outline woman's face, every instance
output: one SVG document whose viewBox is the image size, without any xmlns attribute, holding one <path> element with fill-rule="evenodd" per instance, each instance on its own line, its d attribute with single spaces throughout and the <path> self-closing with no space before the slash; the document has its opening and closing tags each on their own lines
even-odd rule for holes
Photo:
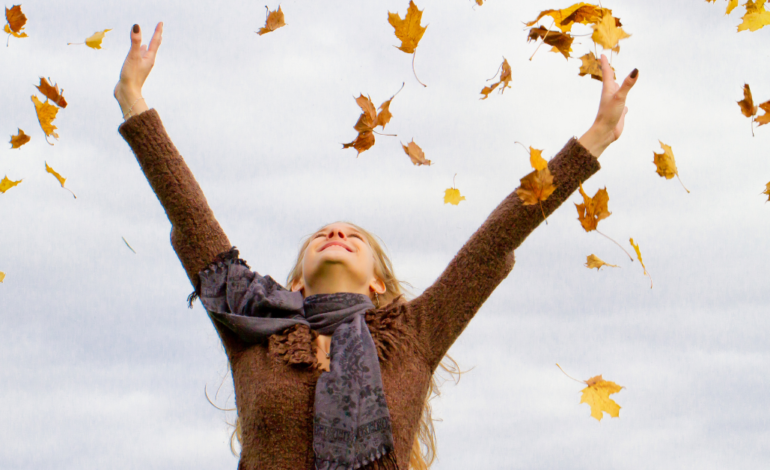
<svg viewBox="0 0 770 470">
<path fill-rule="evenodd" d="M 305 296 L 321 293 L 352 292 L 369 295 L 371 291 L 384 293 L 384 283 L 376 277 L 374 253 L 365 236 L 350 225 L 343 223 L 333 223 L 323 228 L 313 235 L 305 251 L 302 263 L 303 277 L 291 287 L 294 291 L 302 289 Z"/>
</svg>

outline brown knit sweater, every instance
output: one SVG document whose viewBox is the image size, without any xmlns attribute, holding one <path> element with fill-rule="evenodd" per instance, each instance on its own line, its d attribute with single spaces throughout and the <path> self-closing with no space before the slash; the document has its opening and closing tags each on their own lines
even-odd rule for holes
<svg viewBox="0 0 770 470">
<path fill-rule="evenodd" d="M 514 191 L 504 199 L 460 250 L 441 275 L 422 295 L 408 302 L 399 299 L 387 306 L 367 312 L 366 321 L 378 350 L 386 399 L 391 415 L 397 462 L 401 470 L 408 470 L 409 458 L 431 378 L 440 361 L 480 307 L 514 266 L 514 251 L 543 220 L 540 206 L 524 206 Z M 315 386 L 321 371 L 317 368 L 313 340 L 316 334 L 305 327 L 294 327 L 271 337 L 267 344 L 247 345 L 221 324 L 214 322 L 231 363 L 238 414 L 241 420 L 243 440 L 239 469 L 290 470 L 312 469 L 313 409 Z M 198 272 L 232 246 L 214 216 L 198 184 L 168 136 L 156 111 L 151 109 L 129 119 L 119 127 L 119 132 L 131 147 L 152 188 L 163 206 L 172 225 L 171 242 L 193 286 L 197 285 Z M 550 214 L 576 190 L 578 185 L 600 169 L 598 161 L 573 137 L 549 163 L 557 189 L 541 206 L 546 215 Z M 378 468 L 377 461 L 366 468 Z"/>
</svg>

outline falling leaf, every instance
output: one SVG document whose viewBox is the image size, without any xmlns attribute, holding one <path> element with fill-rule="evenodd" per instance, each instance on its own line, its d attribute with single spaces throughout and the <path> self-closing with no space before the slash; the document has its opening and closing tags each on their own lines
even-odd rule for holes
<svg viewBox="0 0 770 470">
<path fill-rule="evenodd" d="M 491 86 L 486 86 L 482 89 L 481 94 L 486 95 L 482 99 L 486 99 L 491 92 L 499 85 L 502 84 L 503 85 L 500 90 L 501 95 L 503 93 L 505 88 L 511 88 L 510 85 L 511 77 L 512 73 L 511 68 L 504 56 L 503 58 L 503 62 L 499 68 L 500 72 L 500 79 L 495 83 Z"/>
<path fill-rule="evenodd" d="M 585 265 L 588 269 L 595 268 L 599 271 L 601 267 L 605 266 L 612 267 L 620 267 L 615 265 L 607 263 L 602 260 L 593 254 L 587 256 L 587 261 Z"/>
<path fill-rule="evenodd" d="M 422 13 L 416 6 L 412 0 L 410 2 L 407 13 L 403 20 L 398 13 L 394 13 L 388 12 L 388 22 L 394 27 L 396 36 L 402 43 L 399 49 L 406 53 L 414 53 L 418 44 L 427 28 L 420 25 Z"/>
<path fill-rule="evenodd" d="M 360 153 L 370 148 L 374 145 L 375 141 L 373 130 L 379 126 L 384 129 L 392 117 L 389 107 L 393 99 L 403 88 L 403 83 L 401 89 L 388 100 L 382 103 L 380 107 L 380 113 L 378 114 L 370 98 L 362 95 L 356 98 L 356 102 L 362 110 L 362 112 L 354 127 L 359 133 L 355 140 L 349 143 L 343 145 L 343 149 L 353 147 Z"/>
<path fill-rule="evenodd" d="M 58 134 L 55 133 L 56 126 L 51 123 L 56 117 L 59 108 L 48 103 L 48 100 L 44 103 L 39 100 L 34 94 L 31 98 L 34 104 L 40 125 L 46 136 L 46 141 L 48 136 L 52 136 L 58 140 Z M 53 145 L 49 141 L 48 144 Z"/>
<path fill-rule="evenodd" d="M 594 30 L 591 38 L 596 44 L 600 45 L 605 49 L 614 49 L 618 46 L 618 42 L 622 39 L 630 37 L 631 35 L 627 33 L 621 28 L 617 26 L 616 19 L 610 15 L 605 15 L 598 24 L 591 25 Z"/>
<path fill-rule="evenodd" d="M 530 152 L 530 161 L 531 165 L 535 170 L 539 171 L 543 170 L 547 168 L 547 162 L 542 156 L 542 149 L 535 149 L 530 146 L 529 148 Z"/>
<path fill-rule="evenodd" d="M 124 237 L 121 237 L 127 247 L 135 254 L 136 254 L 135 250 L 130 246 Z"/>
<path fill-rule="evenodd" d="M 104 29 L 106 30 L 96 32 L 85 40 L 85 45 L 94 49 L 101 49 L 101 44 L 104 37 L 107 31 L 108 33 L 112 29 Z"/>
<path fill-rule="evenodd" d="M 30 141 L 31 137 L 25 134 L 24 131 L 18 128 L 18 134 L 14 136 L 12 134 L 10 142 L 12 145 L 11 149 L 19 148 L 23 145 Z"/>
<path fill-rule="evenodd" d="M 260 36 L 269 32 L 271 32 L 278 28 L 282 27 L 286 25 L 284 21 L 284 15 L 279 4 L 278 10 L 270 12 L 266 6 L 266 20 L 265 27 L 260 28 L 256 33 L 260 35 Z"/>
<path fill-rule="evenodd" d="M 542 26 L 535 28 L 531 28 L 528 37 L 528 41 L 537 41 L 538 39 L 542 39 L 544 43 L 553 46 L 551 52 L 561 52 L 567 59 L 570 58 L 571 46 L 574 38 L 568 34 L 557 31 L 551 31 Z"/>
<path fill-rule="evenodd" d="M 649 277 L 651 282 L 651 290 L 653 286 L 653 281 L 650 274 L 646 271 L 646 268 L 643 262 L 641 253 L 638 245 L 634 242 L 633 238 L 630 238 L 630 243 L 634 249 L 637 255 L 639 261 L 643 268 L 644 274 L 645 275 Z"/>
<path fill-rule="evenodd" d="M 598 58 L 597 59 L 592 51 L 579 58 L 583 62 L 580 67 L 579 76 L 590 75 L 590 77 L 599 81 L 603 81 L 603 74 L 601 66 L 601 62 Z M 613 71 L 613 78 L 617 78 L 614 72 L 614 68 L 611 67 Z"/>
<path fill-rule="evenodd" d="M 553 177 L 547 166 L 540 170 L 534 170 L 524 177 L 520 179 L 521 185 L 516 192 L 523 205 L 539 205 L 544 219 L 546 218 L 542 205 L 542 201 L 544 201 L 555 191 L 556 187 L 553 183 Z"/>
<path fill-rule="evenodd" d="M 51 86 L 48 81 L 44 78 L 40 76 L 40 85 L 36 87 L 42 94 L 52 101 L 61 108 L 67 108 L 67 103 L 63 95 L 63 88 L 60 92 L 58 84 Z"/>
<path fill-rule="evenodd" d="M 66 189 L 74 195 L 72 196 L 76 198 L 75 194 L 68 188 L 64 186 L 66 179 L 63 177 L 49 166 L 46 161 L 45 165 L 46 167 L 46 172 L 47 172 L 53 175 L 59 182 L 62 188 Z"/>
<path fill-rule="evenodd" d="M 483 1 L 485 0 L 475 0 L 477 4 L 477 5 L 481 6 L 483 5 Z"/>
<path fill-rule="evenodd" d="M 766 189 L 764 190 L 762 194 L 768 195 L 768 202 L 770 202 L 770 183 L 769 181 L 766 185 Z"/>
<path fill-rule="evenodd" d="M 541 12 L 535 20 L 524 24 L 527 26 L 532 26 L 545 16 L 549 16 L 554 19 L 554 23 L 564 33 L 569 32 L 574 23 L 587 24 L 596 23 L 605 15 L 611 15 L 612 11 L 592 5 L 581 2 L 561 10 L 546 10 Z"/>
<path fill-rule="evenodd" d="M 603 412 L 607 413 L 612 417 L 619 417 L 620 406 L 608 396 L 620 392 L 622 387 L 610 381 L 605 381 L 600 375 L 585 381 L 587 387 L 582 390 L 582 395 L 580 403 L 587 403 L 591 408 L 591 416 L 600 421 L 603 417 Z"/>
<path fill-rule="evenodd" d="M 757 106 L 764 111 L 765 115 L 755 117 L 754 122 L 758 123 L 758 127 L 762 125 L 770 123 L 770 100 Z"/>
<path fill-rule="evenodd" d="M 739 0 L 728 0 L 728 4 L 725 15 L 729 15 L 732 11 L 732 10 L 738 6 L 739 2 Z"/>
<path fill-rule="evenodd" d="M 4 193 L 14 186 L 16 186 L 22 182 L 22 180 L 14 181 L 8 179 L 7 175 L 1 180 L 0 181 L 0 193 Z"/>
<path fill-rule="evenodd" d="M 684 185 L 679 177 L 673 153 L 671 147 L 659 141 L 660 144 L 664 151 L 659 154 L 654 152 L 654 160 L 653 162 L 656 166 L 656 171 L 661 177 L 665 177 L 667 179 L 671 179 L 675 176 L 677 177 L 684 188 L 688 193 L 690 192 Z"/>
<path fill-rule="evenodd" d="M 755 2 L 752 0 L 748 0 L 745 5 L 746 11 L 745 15 L 742 18 L 743 22 L 738 26 L 737 30 L 738 32 L 746 30 L 755 31 L 764 27 L 770 24 L 770 12 L 766 11 L 764 5 L 766 0 L 758 0 Z"/>
<path fill-rule="evenodd" d="M 444 203 L 450 203 L 454 205 L 458 205 L 461 201 L 466 199 L 465 197 L 460 195 L 459 189 L 451 188 L 445 189 Z"/>
<path fill-rule="evenodd" d="M 593 198 L 587 196 L 582 187 L 582 182 L 579 187 L 580 194 L 583 196 L 584 204 L 575 204 L 577 209 L 579 220 L 586 233 L 597 229 L 599 221 L 608 217 L 612 214 L 608 210 L 608 205 L 609 197 L 606 188 L 597 190 Z"/>
<path fill-rule="evenodd" d="M 5 274 L 4 272 L 0 272 L 0 283 L 3 283 L 6 275 Z"/>
<path fill-rule="evenodd" d="M 741 111 L 745 116 L 750 118 L 756 115 L 757 111 L 757 106 L 754 106 L 752 94 L 750 88 L 748 84 L 744 84 L 744 99 L 737 102 L 741 109 Z"/>
<path fill-rule="evenodd" d="M 402 142 L 402 147 L 411 160 L 414 165 L 430 165 L 431 161 L 425 159 L 424 153 L 420 147 L 412 140 L 406 147 Z"/>
<path fill-rule="evenodd" d="M 22 31 L 27 20 L 26 16 L 21 11 L 21 5 L 16 5 L 9 9 L 6 6 L 5 12 L 7 23 L 4 28 L 5 32 L 17 38 L 28 37 L 26 33 Z"/>
</svg>

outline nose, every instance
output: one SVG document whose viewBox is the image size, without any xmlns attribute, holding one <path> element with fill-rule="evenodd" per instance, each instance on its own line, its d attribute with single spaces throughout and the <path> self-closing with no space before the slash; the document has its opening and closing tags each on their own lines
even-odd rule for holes
<svg viewBox="0 0 770 470">
<path fill-rule="evenodd" d="M 346 235 L 342 229 L 337 228 L 333 228 L 327 236 L 327 238 L 331 239 L 338 238 L 342 240 L 346 240 Z"/>
</svg>

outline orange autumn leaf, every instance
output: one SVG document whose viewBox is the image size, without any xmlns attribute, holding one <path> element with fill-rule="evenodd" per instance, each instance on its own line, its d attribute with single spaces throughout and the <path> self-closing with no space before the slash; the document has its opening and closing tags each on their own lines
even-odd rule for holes
<svg viewBox="0 0 770 470">
<path fill-rule="evenodd" d="M 601 61 L 595 56 L 593 52 L 590 52 L 579 58 L 582 62 L 579 72 L 579 76 L 590 75 L 594 80 L 603 81 L 603 74 L 601 66 Z M 611 67 L 613 71 L 613 77 L 615 78 L 614 68 Z"/>
<path fill-rule="evenodd" d="M 671 179 L 675 176 L 678 178 L 683 187 L 688 193 L 690 192 L 684 185 L 679 176 L 674 156 L 671 147 L 659 141 L 660 144 L 664 151 L 660 153 L 654 153 L 654 160 L 653 162 L 656 166 L 656 171 L 661 177 L 665 177 L 667 179 Z"/>
<path fill-rule="evenodd" d="M 412 0 L 410 0 L 408 10 L 403 20 L 398 13 L 394 13 L 388 12 L 388 21 L 395 30 L 395 35 L 402 43 L 399 49 L 406 53 L 414 53 L 418 44 L 427 28 L 420 25 L 421 21 L 422 11 L 418 9 Z"/>
<path fill-rule="evenodd" d="M 768 196 L 768 201 L 765 202 L 770 202 L 770 183 L 769 181 L 766 185 L 766 189 L 761 193 Z"/>
<path fill-rule="evenodd" d="M 17 38 L 28 37 L 26 33 L 22 31 L 27 20 L 26 16 L 21 12 L 21 5 L 16 5 L 9 9 L 6 6 L 5 12 L 7 23 L 4 28 L 5 32 Z"/>
<path fill-rule="evenodd" d="M 594 30 L 591 38 L 596 44 L 600 45 L 605 49 L 616 49 L 620 40 L 630 37 L 631 35 L 625 32 L 622 28 L 617 25 L 618 21 L 610 15 L 604 15 L 601 20 L 601 21 L 591 26 Z"/>
<path fill-rule="evenodd" d="M 754 122 L 758 123 L 758 127 L 762 125 L 770 123 L 770 100 L 760 104 L 757 107 L 763 110 L 765 114 L 755 117 Z"/>
<path fill-rule="evenodd" d="M 51 86 L 48 81 L 44 78 L 40 76 L 40 85 L 36 87 L 40 92 L 50 100 L 60 107 L 65 108 L 67 107 L 67 103 L 63 95 L 63 89 L 59 90 L 58 84 Z"/>
<path fill-rule="evenodd" d="M 3 283 L 6 275 L 5 274 L 4 272 L 0 272 L 0 283 Z"/>
<path fill-rule="evenodd" d="M 746 11 L 745 15 L 742 18 L 743 22 L 738 26 L 737 31 L 740 32 L 748 29 L 753 32 L 770 24 L 770 12 L 765 10 L 765 4 L 766 0 L 748 0 L 745 5 Z"/>
<path fill-rule="evenodd" d="M 423 151 L 413 140 L 407 145 L 402 145 L 404 152 L 409 156 L 411 160 L 414 165 L 430 165 L 431 161 L 426 159 Z"/>
<path fill-rule="evenodd" d="M 757 111 L 757 106 L 754 105 L 752 94 L 750 88 L 748 84 L 744 84 L 743 92 L 744 94 L 744 99 L 736 103 L 738 103 L 742 113 L 745 116 L 751 118 L 756 115 Z"/>
<path fill-rule="evenodd" d="M 543 170 L 547 168 L 547 162 L 542 156 L 542 149 L 535 149 L 530 146 L 529 148 L 530 152 L 530 163 L 533 168 L 538 171 Z"/>
<path fill-rule="evenodd" d="M 504 60 L 499 68 L 500 72 L 500 77 L 498 81 L 490 86 L 485 86 L 481 92 L 484 96 L 482 100 L 487 98 L 492 91 L 498 86 L 502 84 L 503 85 L 500 90 L 501 95 L 503 93 L 505 88 L 511 88 L 510 85 L 512 71 L 510 66 L 504 56 L 503 58 Z M 492 79 L 495 77 L 493 75 Z"/>
<path fill-rule="evenodd" d="M 578 212 L 578 219 L 586 232 L 589 232 L 597 229 L 599 221 L 608 217 L 612 214 L 608 210 L 608 205 L 609 197 L 606 188 L 598 190 L 592 198 L 587 196 L 580 183 L 579 190 L 584 200 L 583 204 L 575 204 Z"/>
<path fill-rule="evenodd" d="M 46 163 L 45 161 L 46 171 L 47 172 L 51 174 L 57 179 L 60 184 L 62 188 L 66 189 L 76 198 L 75 194 L 68 188 L 64 186 L 66 179 L 63 177 Z"/>
<path fill-rule="evenodd" d="M 389 99 L 381 104 L 379 115 L 377 112 L 370 98 L 362 95 L 355 99 L 362 111 L 360 116 L 354 127 L 359 133 L 355 140 L 349 143 L 343 145 L 343 149 L 353 147 L 360 153 L 370 148 L 374 145 L 375 141 L 373 130 L 379 126 L 384 129 L 392 117 L 389 108 L 393 98 L 401 91 L 401 89 Z"/>
<path fill-rule="evenodd" d="M 31 137 L 25 134 L 24 131 L 18 128 L 18 133 L 14 137 L 12 134 L 10 142 L 12 146 L 11 148 L 14 149 L 19 148 L 23 145 L 30 141 Z"/>
<path fill-rule="evenodd" d="M 520 179 L 521 185 L 516 192 L 523 205 L 539 205 L 544 219 L 546 218 L 542 205 L 542 201 L 544 201 L 555 191 L 556 187 L 553 183 L 553 177 L 548 167 L 546 166 L 540 170 L 534 170 L 524 177 Z"/>
<path fill-rule="evenodd" d="M 7 175 L 1 180 L 0 181 L 0 193 L 4 193 L 14 186 L 16 186 L 22 182 L 22 180 L 14 181 L 10 180 L 7 176 Z"/>
<path fill-rule="evenodd" d="M 48 136 L 52 136 L 58 139 L 58 134 L 55 133 L 56 126 L 51 123 L 56 117 L 59 108 L 56 107 L 48 103 L 48 100 L 44 103 L 39 100 L 36 96 L 32 95 L 31 98 L 35 106 L 37 116 L 42 129 L 45 133 L 47 142 L 51 145 L 54 145 L 47 140 Z"/>
<path fill-rule="evenodd" d="M 566 59 L 570 59 L 571 46 L 574 38 L 568 34 L 549 30 L 542 26 L 535 28 L 531 28 L 528 37 L 528 41 L 537 41 L 538 39 L 542 39 L 544 43 L 554 47 L 550 50 L 553 52 L 559 52 L 563 54 Z"/>
<path fill-rule="evenodd" d="M 553 10 L 553 9 L 542 11 L 534 21 L 525 23 L 526 26 L 532 26 L 545 16 L 549 16 L 554 19 L 554 23 L 564 33 L 570 32 L 573 23 L 587 24 L 596 23 L 606 14 L 611 15 L 611 10 L 580 2 L 561 10 Z"/>
<path fill-rule="evenodd" d="M 604 380 L 601 374 L 585 381 L 587 387 L 583 389 L 580 404 L 585 403 L 589 405 L 591 409 L 591 416 L 600 421 L 603 417 L 604 412 L 608 413 L 611 417 L 619 417 L 619 412 L 621 408 L 616 402 L 608 396 L 620 392 L 622 387 L 613 382 Z"/>
<path fill-rule="evenodd" d="M 651 290 L 653 286 L 653 281 L 651 276 L 646 270 L 638 244 L 634 242 L 633 238 L 630 238 L 630 243 L 634 249 L 636 253 L 638 259 L 643 268 L 644 274 L 645 275 L 649 277 L 651 282 Z"/>
<path fill-rule="evenodd" d="M 284 18 L 284 15 L 279 4 L 278 10 L 270 12 L 266 5 L 266 19 L 265 26 L 259 29 L 256 33 L 260 35 L 266 34 L 286 25 Z"/>
<path fill-rule="evenodd" d="M 619 266 L 607 263 L 602 260 L 593 254 L 587 256 L 587 261 L 585 265 L 588 269 L 596 268 L 598 272 L 601 267 L 605 266 L 612 267 L 619 267 Z"/>
</svg>

